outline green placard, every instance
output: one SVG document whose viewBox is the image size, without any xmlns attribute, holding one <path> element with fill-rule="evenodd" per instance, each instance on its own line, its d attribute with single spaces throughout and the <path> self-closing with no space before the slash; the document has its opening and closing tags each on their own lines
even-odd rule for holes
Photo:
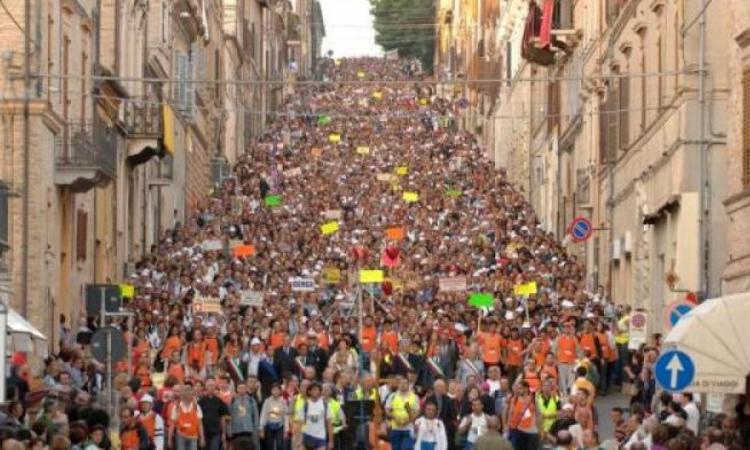
<svg viewBox="0 0 750 450">
<path fill-rule="evenodd" d="M 456 198 L 461 196 L 462 195 L 462 191 L 458 189 L 450 188 L 446 190 L 446 195 L 449 197 Z"/>
<path fill-rule="evenodd" d="M 477 308 L 490 307 L 494 306 L 494 299 L 492 293 L 471 293 L 469 296 L 469 305 Z"/>
<path fill-rule="evenodd" d="M 282 201 L 282 199 L 281 195 L 269 195 L 265 197 L 265 205 L 269 207 L 281 205 Z"/>
<path fill-rule="evenodd" d="M 332 119 L 330 116 L 326 115 L 321 115 L 319 116 L 318 117 L 317 124 L 320 125 L 325 125 L 331 123 Z"/>
</svg>

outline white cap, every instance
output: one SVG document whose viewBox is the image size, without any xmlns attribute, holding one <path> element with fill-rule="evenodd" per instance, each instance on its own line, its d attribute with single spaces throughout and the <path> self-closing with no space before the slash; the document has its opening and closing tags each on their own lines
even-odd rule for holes
<svg viewBox="0 0 750 450">
<path fill-rule="evenodd" d="M 569 300 L 564 300 L 563 302 L 562 300 L 561 306 L 564 308 L 572 308 L 576 305 L 574 303 Z"/>
<path fill-rule="evenodd" d="M 253 345 L 260 345 L 261 343 L 260 339 L 256 337 L 253 337 L 251 340 L 250 344 Z"/>
<path fill-rule="evenodd" d="M 152 404 L 154 403 L 154 399 L 151 395 L 147 394 L 145 394 L 140 398 L 139 403 L 148 403 Z"/>
</svg>

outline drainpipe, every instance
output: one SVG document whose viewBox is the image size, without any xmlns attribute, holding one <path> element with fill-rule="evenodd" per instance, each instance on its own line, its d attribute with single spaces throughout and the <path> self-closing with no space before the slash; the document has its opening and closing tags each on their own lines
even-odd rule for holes
<svg viewBox="0 0 750 450">
<path fill-rule="evenodd" d="M 23 181 L 24 185 L 23 196 L 23 223 L 22 238 L 23 242 L 22 287 L 23 298 L 22 305 L 22 312 L 25 318 L 28 314 L 28 299 L 29 247 L 30 189 L 30 111 L 31 76 L 30 66 L 31 60 L 31 42 L 30 38 L 31 22 L 31 0 L 24 0 L 24 19 L 25 23 L 24 44 L 24 102 L 23 109 L 24 127 L 23 142 L 24 160 Z"/>
<path fill-rule="evenodd" d="M 699 138 L 700 166 L 700 210 L 701 218 L 699 222 L 700 226 L 700 244 L 701 248 L 699 252 L 701 265 L 701 280 L 700 289 L 704 296 L 708 297 L 710 286 L 710 187 L 708 152 L 708 146 L 706 140 L 706 125 L 707 113 L 706 88 L 706 33 L 707 27 L 706 14 L 707 0 L 702 0 L 699 24 L 699 95 L 700 118 Z"/>
</svg>

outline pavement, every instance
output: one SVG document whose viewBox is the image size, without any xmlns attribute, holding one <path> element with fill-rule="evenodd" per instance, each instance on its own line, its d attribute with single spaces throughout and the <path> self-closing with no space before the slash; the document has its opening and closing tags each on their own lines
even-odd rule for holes
<svg viewBox="0 0 750 450">
<path fill-rule="evenodd" d="M 610 418 L 610 413 L 612 408 L 619 406 L 627 409 L 629 406 L 629 399 L 618 390 L 616 391 L 611 391 L 609 395 L 598 397 L 595 403 L 597 409 L 599 420 L 598 429 L 600 437 L 600 441 L 603 441 L 614 438 L 614 428 Z"/>
</svg>

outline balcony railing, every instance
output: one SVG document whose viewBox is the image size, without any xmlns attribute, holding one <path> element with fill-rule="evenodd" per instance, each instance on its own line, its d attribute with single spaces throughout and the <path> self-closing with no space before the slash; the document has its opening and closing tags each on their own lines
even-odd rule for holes
<svg viewBox="0 0 750 450">
<path fill-rule="evenodd" d="M 150 137 L 158 138 L 162 136 L 163 132 L 163 127 L 161 119 L 161 110 L 160 105 L 153 103 L 148 103 L 140 104 L 133 102 L 126 102 L 124 105 L 124 115 L 123 120 L 126 133 L 131 136 Z"/>
<path fill-rule="evenodd" d="M 100 185 L 115 178 L 116 170 L 116 159 L 117 151 L 115 130 L 98 121 L 82 123 L 69 123 L 61 135 L 55 138 L 56 183 L 62 185 L 71 185 L 75 191 L 85 191 L 96 185 Z"/>
</svg>

